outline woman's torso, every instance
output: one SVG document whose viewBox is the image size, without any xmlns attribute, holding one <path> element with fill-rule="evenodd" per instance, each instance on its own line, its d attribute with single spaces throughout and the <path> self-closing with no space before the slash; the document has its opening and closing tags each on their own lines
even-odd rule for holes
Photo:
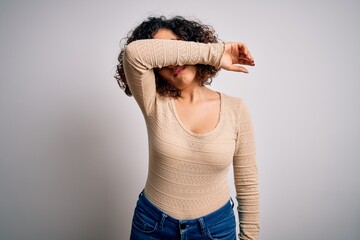
<svg viewBox="0 0 360 240">
<path fill-rule="evenodd" d="M 145 192 L 148 198 L 159 208 L 164 212 L 177 219 L 191 219 L 200 217 L 212 212 L 219 208 L 229 200 L 228 171 L 233 159 L 237 136 L 238 108 L 241 100 L 221 94 L 220 116 L 217 125 L 211 130 L 203 134 L 194 133 L 187 129 L 181 121 L 175 109 L 174 100 L 157 95 L 155 106 L 152 113 L 145 118 L 147 126 L 149 142 L 149 169 Z"/>
</svg>

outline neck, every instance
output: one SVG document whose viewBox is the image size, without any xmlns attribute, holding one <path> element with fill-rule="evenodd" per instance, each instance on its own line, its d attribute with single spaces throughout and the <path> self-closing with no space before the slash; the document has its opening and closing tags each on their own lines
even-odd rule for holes
<svg viewBox="0 0 360 240">
<path fill-rule="evenodd" d="M 180 101 L 190 103 L 195 103 L 205 99 L 208 93 L 209 89 L 203 86 L 194 86 L 190 88 L 190 87 L 181 91 L 181 95 L 179 99 Z"/>
</svg>

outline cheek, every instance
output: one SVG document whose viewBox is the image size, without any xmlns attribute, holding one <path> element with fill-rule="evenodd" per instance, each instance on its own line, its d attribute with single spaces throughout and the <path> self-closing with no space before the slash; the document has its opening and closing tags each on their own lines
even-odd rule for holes
<svg viewBox="0 0 360 240">
<path fill-rule="evenodd" d="M 170 81 L 172 78 L 172 73 L 170 72 L 171 71 L 165 68 L 161 69 L 163 70 L 157 70 L 158 75 L 162 78 L 167 81 Z"/>
<path fill-rule="evenodd" d="M 189 66 L 188 69 L 188 76 L 193 79 L 195 79 L 197 74 L 197 68 L 194 66 Z"/>
</svg>

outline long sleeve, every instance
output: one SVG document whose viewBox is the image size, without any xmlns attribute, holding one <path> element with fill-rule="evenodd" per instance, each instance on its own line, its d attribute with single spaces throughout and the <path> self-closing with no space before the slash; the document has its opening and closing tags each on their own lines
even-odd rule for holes
<svg viewBox="0 0 360 240">
<path fill-rule="evenodd" d="M 144 115 L 149 115 L 154 107 L 156 93 L 155 76 L 152 68 L 159 68 L 172 65 L 175 66 L 202 64 L 212 65 L 218 69 L 220 66 L 220 60 L 224 50 L 224 45 L 220 43 L 207 44 L 187 41 L 160 39 L 149 39 L 145 40 L 140 40 L 132 42 L 126 46 L 124 53 L 123 61 L 126 78 L 131 91 L 142 111 Z"/>
<path fill-rule="evenodd" d="M 233 160 L 234 174 L 234 179 L 236 190 L 236 196 L 238 203 L 239 222 L 240 230 L 239 236 L 240 240 L 257 240 L 259 231 L 259 203 L 258 180 L 258 173 L 256 161 L 256 150 L 253 125 L 248 109 L 244 102 L 242 102 L 240 108 L 239 125 L 238 136 L 236 144 L 236 148 Z"/>
</svg>

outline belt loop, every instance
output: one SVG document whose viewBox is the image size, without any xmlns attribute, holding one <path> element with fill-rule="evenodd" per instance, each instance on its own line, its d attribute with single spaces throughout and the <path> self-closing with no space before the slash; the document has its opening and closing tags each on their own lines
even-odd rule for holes
<svg viewBox="0 0 360 240">
<path fill-rule="evenodd" d="M 232 208 L 234 207 L 234 202 L 231 196 L 230 199 L 230 200 Z"/>
<path fill-rule="evenodd" d="M 204 221 L 202 217 L 198 219 L 198 220 L 200 224 L 201 229 L 201 233 L 205 235 L 206 233 L 206 229 Z"/>
<path fill-rule="evenodd" d="M 167 216 L 164 212 L 162 215 L 162 218 L 160 224 L 160 229 L 162 229 L 166 218 L 167 218 Z"/>
</svg>

